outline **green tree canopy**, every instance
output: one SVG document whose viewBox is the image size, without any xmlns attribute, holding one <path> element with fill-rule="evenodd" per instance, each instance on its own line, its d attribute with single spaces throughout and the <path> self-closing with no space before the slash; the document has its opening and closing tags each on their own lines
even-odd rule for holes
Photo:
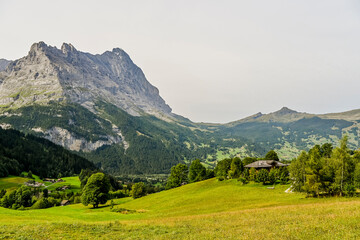
<svg viewBox="0 0 360 240">
<path fill-rule="evenodd" d="M 243 164 L 244 166 L 257 161 L 257 158 L 251 157 L 245 157 L 242 162 L 243 162 Z"/>
<path fill-rule="evenodd" d="M 235 178 L 239 178 L 241 173 L 243 172 L 244 168 L 243 164 L 240 158 L 236 157 L 234 158 L 233 158 L 231 163 L 229 173 L 229 177 L 233 179 Z"/>
<path fill-rule="evenodd" d="M 139 198 L 146 195 L 145 186 L 146 185 L 142 182 L 137 182 L 139 183 L 135 183 L 132 187 L 131 192 L 130 190 L 130 194 L 134 199 Z"/>
<path fill-rule="evenodd" d="M 230 170 L 230 166 L 231 166 L 232 159 L 226 159 L 219 161 L 216 166 L 214 171 L 217 178 L 217 179 L 221 181 L 226 179 L 228 175 L 228 171 Z"/>
<path fill-rule="evenodd" d="M 103 173 L 96 173 L 92 175 L 91 175 L 83 189 L 83 192 L 81 198 L 82 203 L 86 206 L 89 204 L 92 204 L 94 208 L 97 208 L 99 204 L 105 204 L 109 197 L 110 183 L 108 177 Z"/>
<path fill-rule="evenodd" d="M 278 155 L 277 154 L 274 150 L 270 150 L 265 156 L 265 160 L 274 160 L 279 161 Z"/>
<path fill-rule="evenodd" d="M 166 187 L 167 189 L 174 188 L 179 186 L 183 183 L 186 183 L 188 180 L 188 169 L 187 165 L 179 163 L 171 168 L 171 172 L 169 178 L 168 178 Z"/>
<path fill-rule="evenodd" d="M 258 182 L 262 182 L 264 185 L 269 179 L 269 171 L 265 169 L 262 169 L 258 172 L 257 177 Z"/>
<path fill-rule="evenodd" d="M 189 168 L 189 175 L 188 177 L 190 182 L 194 182 L 201 181 L 206 179 L 206 168 L 201 164 L 199 159 L 193 160 Z"/>
</svg>

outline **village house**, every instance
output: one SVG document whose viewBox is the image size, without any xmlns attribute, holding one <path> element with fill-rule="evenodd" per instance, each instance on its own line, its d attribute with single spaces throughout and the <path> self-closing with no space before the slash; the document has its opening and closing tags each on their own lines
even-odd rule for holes
<svg viewBox="0 0 360 240">
<path fill-rule="evenodd" d="M 284 164 L 278 161 L 272 160 L 261 160 L 254 162 L 244 166 L 246 168 L 255 168 L 257 170 L 263 169 L 267 169 L 269 170 L 273 168 L 285 167 L 289 165 L 290 164 Z"/>
<path fill-rule="evenodd" d="M 65 206 L 70 204 L 70 201 L 68 200 L 62 200 L 60 204 L 61 206 Z"/>
</svg>

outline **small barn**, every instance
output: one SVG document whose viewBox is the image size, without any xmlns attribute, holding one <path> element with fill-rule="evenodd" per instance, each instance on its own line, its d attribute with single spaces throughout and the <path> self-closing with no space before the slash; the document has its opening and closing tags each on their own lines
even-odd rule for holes
<svg viewBox="0 0 360 240">
<path fill-rule="evenodd" d="M 68 200 L 62 200 L 60 204 L 61 206 L 65 206 L 70 204 L 70 201 Z"/>
<path fill-rule="evenodd" d="M 257 170 L 263 169 L 267 169 L 269 170 L 273 168 L 285 167 L 289 165 L 288 164 L 284 164 L 278 161 L 272 160 L 261 160 L 254 162 L 244 166 L 246 168 L 255 168 Z"/>
</svg>

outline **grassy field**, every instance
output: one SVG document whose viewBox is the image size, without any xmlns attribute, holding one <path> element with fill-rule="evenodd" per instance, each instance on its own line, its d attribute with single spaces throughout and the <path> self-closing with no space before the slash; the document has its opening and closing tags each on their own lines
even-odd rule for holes
<svg viewBox="0 0 360 240">
<path fill-rule="evenodd" d="M 355 239 L 360 237 L 360 198 L 322 198 L 318 199 L 306 198 L 301 194 L 284 192 L 288 186 L 277 186 L 273 190 L 259 184 L 242 185 L 235 180 L 219 182 L 214 179 L 209 180 L 154 194 L 135 200 L 129 198 L 117 199 L 115 209 L 120 208 L 137 211 L 131 214 L 111 212 L 109 205 L 105 205 L 98 209 L 83 206 L 79 204 L 40 210 L 19 211 L 0 208 L 0 239 L 94 239 Z"/>
<path fill-rule="evenodd" d="M 28 178 L 24 178 L 15 176 L 8 176 L 10 177 L 0 178 L 0 189 L 7 189 L 16 188 L 23 184 L 29 180 Z"/>
<path fill-rule="evenodd" d="M 75 177 L 64 177 L 61 179 L 65 181 L 64 182 L 60 182 L 52 184 L 47 182 L 45 182 L 47 186 L 48 190 L 53 191 L 54 191 L 59 187 L 66 186 L 70 186 L 70 189 L 66 190 L 67 191 L 79 192 L 80 190 L 80 185 L 81 183 L 78 177 L 77 176 Z"/>
</svg>

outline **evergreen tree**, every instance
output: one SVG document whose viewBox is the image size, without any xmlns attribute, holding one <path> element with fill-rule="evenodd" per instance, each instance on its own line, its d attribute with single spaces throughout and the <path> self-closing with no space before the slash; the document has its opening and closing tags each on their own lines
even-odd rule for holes
<svg viewBox="0 0 360 240">
<path fill-rule="evenodd" d="M 319 145 L 315 145 L 309 152 L 309 161 L 308 159 L 306 170 L 305 168 L 306 174 L 306 180 L 304 186 L 304 190 L 308 193 L 314 195 L 312 196 L 319 195 L 321 188 L 321 178 L 320 171 L 322 168 L 321 155 L 320 151 L 320 147 Z"/>
<path fill-rule="evenodd" d="M 257 177 L 257 181 L 262 183 L 265 184 L 269 179 L 269 171 L 265 169 L 262 169 L 258 172 Z"/>
<path fill-rule="evenodd" d="M 351 176 L 351 172 L 353 172 L 353 166 L 351 160 L 349 152 L 348 154 L 347 141 L 347 136 L 345 136 L 340 142 L 340 147 L 335 148 L 332 155 L 333 155 L 333 162 L 336 170 L 335 171 L 335 179 L 334 183 L 338 186 L 340 186 L 340 194 L 342 193 L 344 189 L 344 185 L 350 181 Z"/>
</svg>

